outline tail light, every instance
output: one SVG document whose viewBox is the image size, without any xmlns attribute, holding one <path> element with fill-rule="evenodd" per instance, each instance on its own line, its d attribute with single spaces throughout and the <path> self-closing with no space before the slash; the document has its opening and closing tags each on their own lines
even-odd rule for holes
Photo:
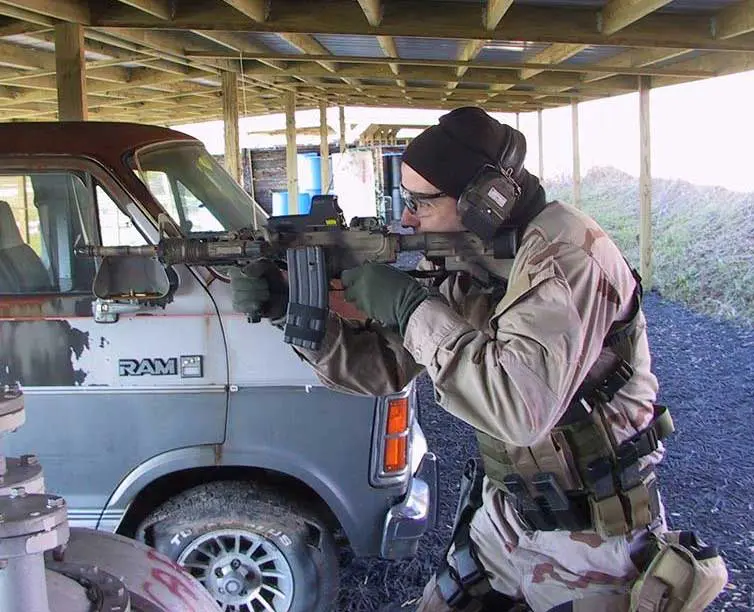
<svg viewBox="0 0 754 612">
<path fill-rule="evenodd" d="M 405 479 L 408 474 L 410 459 L 410 436 L 414 418 L 415 395 L 412 384 L 408 389 L 399 394 L 384 397 L 379 400 L 374 435 L 372 483 L 377 486 L 388 486 Z"/>
<path fill-rule="evenodd" d="M 409 401 L 407 397 L 388 399 L 387 418 L 385 435 L 383 468 L 385 473 L 394 473 L 399 472 L 406 468 L 408 460 L 409 409 Z"/>
</svg>

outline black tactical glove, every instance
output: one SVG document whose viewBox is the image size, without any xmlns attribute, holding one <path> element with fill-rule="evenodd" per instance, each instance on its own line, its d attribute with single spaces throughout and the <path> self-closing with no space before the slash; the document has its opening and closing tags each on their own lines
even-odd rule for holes
<svg viewBox="0 0 754 612">
<path fill-rule="evenodd" d="M 263 317 L 275 320 L 280 319 L 285 316 L 288 304 L 288 284 L 279 268 L 270 259 L 259 259 L 247 265 L 242 269 L 232 268 L 230 272 L 233 309 L 238 312 L 248 314 L 253 320 Z"/>
<path fill-rule="evenodd" d="M 345 298 L 354 304 L 369 317 L 379 321 L 389 327 L 397 327 L 403 336 L 408 320 L 415 310 L 429 295 L 426 289 L 410 276 L 396 268 L 385 264 L 368 263 L 356 268 L 344 271 L 341 277 L 345 290 Z"/>
</svg>

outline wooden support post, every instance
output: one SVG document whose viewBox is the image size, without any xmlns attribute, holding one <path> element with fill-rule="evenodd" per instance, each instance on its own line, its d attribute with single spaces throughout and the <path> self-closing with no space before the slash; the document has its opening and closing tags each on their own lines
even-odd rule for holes
<svg viewBox="0 0 754 612">
<path fill-rule="evenodd" d="M 239 131 L 238 81 L 236 72 L 222 71 L 222 93 L 224 128 L 225 144 L 225 166 L 227 170 L 238 183 L 242 182 L 241 169 Z"/>
<path fill-rule="evenodd" d="M 85 72 L 84 43 L 83 28 L 80 24 L 64 22 L 55 25 L 55 45 L 56 77 L 58 100 L 58 121 L 80 121 L 88 119 Z"/>
<path fill-rule="evenodd" d="M 540 181 L 544 181 L 544 148 L 543 125 L 543 112 L 540 108 L 537 113 L 538 115 L 538 135 L 539 157 L 539 169 L 538 167 Z"/>
<path fill-rule="evenodd" d="M 577 207 L 580 206 L 581 196 L 580 150 L 579 135 L 579 123 L 578 102 L 574 101 L 572 104 L 572 132 L 573 154 L 573 170 L 572 174 L 573 178 L 573 205 Z"/>
<path fill-rule="evenodd" d="M 295 92 L 291 91 L 285 93 L 286 133 L 286 166 L 289 214 L 298 214 L 298 190 L 297 157 L 296 126 L 295 119 Z"/>
<path fill-rule="evenodd" d="M 329 146 L 327 116 L 327 100 L 321 100 L 319 104 L 320 118 L 320 146 L 321 168 L 321 178 L 322 194 L 328 194 L 330 185 L 330 165 Z"/>
<path fill-rule="evenodd" d="M 652 194 L 651 175 L 650 100 L 651 78 L 643 75 L 639 80 L 640 120 L 640 253 L 640 275 L 642 276 L 644 289 L 649 290 L 652 286 Z"/>
<path fill-rule="evenodd" d="M 516 112 L 515 117 L 515 126 L 517 130 L 520 130 L 520 113 L 518 112 Z"/>
<path fill-rule="evenodd" d="M 344 108 L 341 104 L 339 107 L 339 127 L 340 141 L 340 145 L 339 149 L 341 154 L 345 153 L 346 147 L 346 137 L 345 130 L 346 132 L 345 115 Z"/>
</svg>

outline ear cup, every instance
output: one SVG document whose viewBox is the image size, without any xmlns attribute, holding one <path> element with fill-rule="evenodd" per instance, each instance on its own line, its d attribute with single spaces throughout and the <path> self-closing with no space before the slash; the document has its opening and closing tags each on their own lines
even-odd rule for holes
<svg viewBox="0 0 754 612">
<path fill-rule="evenodd" d="M 520 194 L 520 188 L 508 175 L 491 165 L 484 166 L 462 193 L 458 200 L 457 206 L 462 223 L 465 227 L 485 240 L 491 240 L 499 231 L 502 227 L 508 224 L 511 212 Z"/>
</svg>

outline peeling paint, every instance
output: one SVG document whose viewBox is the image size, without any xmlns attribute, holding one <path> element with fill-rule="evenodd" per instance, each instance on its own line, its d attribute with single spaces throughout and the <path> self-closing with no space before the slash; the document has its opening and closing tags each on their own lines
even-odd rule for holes
<svg viewBox="0 0 754 612">
<path fill-rule="evenodd" d="M 72 327 L 68 321 L 54 320 L 52 321 L 0 321 L 0 345 L 3 349 L 0 355 L 0 384 L 11 384 L 18 381 L 24 386 L 76 386 L 84 384 L 88 372 L 75 368 L 75 361 L 81 358 L 84 350 L 89 350 L 89 333 Z"/>
</svg>

